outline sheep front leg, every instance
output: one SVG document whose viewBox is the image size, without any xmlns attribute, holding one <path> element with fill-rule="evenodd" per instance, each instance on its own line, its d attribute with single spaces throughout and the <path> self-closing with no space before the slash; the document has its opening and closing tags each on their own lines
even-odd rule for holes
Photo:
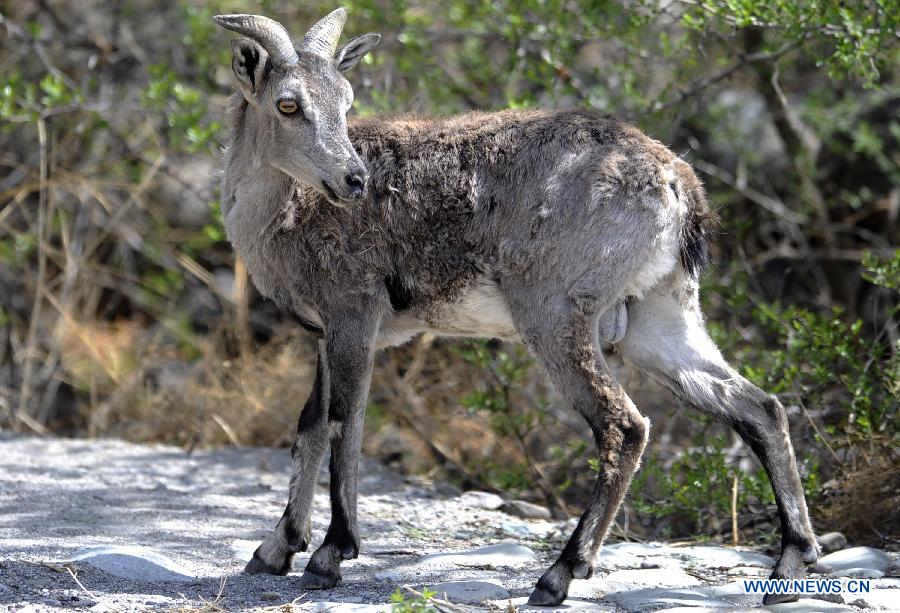
<svg viewBox="0 0 900 613">
<path fill-rule="evenodd" d="M 328 426 L 331 442 L 330 483 L 331 505 L 331 522 L 322 544 L 312 555 L 301 579 L 303 589 L 318 589 L 334 587 L 341 581 L 340 562 L 358 557 L 360 539 L 357 518 L 358 467 L 361 445 L 363 421 L 374 356 L 375 339 L 381 319 L 379 309 L 373 308 L 343 311 L 330 322 L 326 336 L 328 363 L 331 376 L 331 400 L 328 416 Z"/>
<path fill-rule="evenodd" d="M 311 539 L 311 510 L 313 494 L 320 465 L 328 446 L 328 412 L 330 388 L 324 341 L 320 341 L 316 377 L 312 391 L 299 417 L 296 438 L 292 448 L 292 458 L 293 462 L 288 503 L 280 520 L 275 528 L 257 549 L 245 569 L 247 573 L 285 575 L 290 571 L 293 555 L 299 551 L 306 551 Z"/>
</svg>

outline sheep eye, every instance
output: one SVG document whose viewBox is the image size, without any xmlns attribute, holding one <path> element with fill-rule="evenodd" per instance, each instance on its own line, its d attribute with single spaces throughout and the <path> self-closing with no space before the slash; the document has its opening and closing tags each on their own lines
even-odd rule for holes
<svg viewBox="0 0 900 613">
<path fill-rule="evenodd" d="M 292 99 L 288 98 L 284 98 L 277 101 L 277 107 L 280 112 L 287 115 L 293 114 L 298 111 L 299 107 L 296 101 Z"/>
</svg>

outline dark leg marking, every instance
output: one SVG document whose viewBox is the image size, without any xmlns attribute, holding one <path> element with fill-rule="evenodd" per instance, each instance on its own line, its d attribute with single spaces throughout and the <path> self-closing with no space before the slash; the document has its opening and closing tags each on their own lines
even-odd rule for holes
<svg viewBox="0 0 900 613">
<path fill-rule="evenodd" d="M 340 562 L 358 557 L 360 541 L 357 514 L 358 476 L 364 414 L 372 370 L 375 337 L 380 323 L 379 310 L 370 306 L 369 310 L 364 309 L 335 318 L 326 335 L 329 369 L 333 377 L 331 400 L 328 412 L 328 428 L 331 444 L 330 480 L 331 520 L 322 545 L 315 551 L 307 564 L 301 582 L 303 589 L 317 589 L 333 587 L 341 581 Z"/>
<path fill-rule="evenodd" d="M 328 445 L 328 425 L 327 420 L 330 395 L 330 381 L 324 341 L 320 341 L 317 373 L 312 392 L 299 417 L 297 437 L 292 448 L 293 465 L 287 506 L 275 529 L 255 551 L 253 557 L 245 568 L 245 572 L 252 574 L 263 573 L 267 574 L 284 575 L 290 571 L 294 553 L 306 550 L 311 540 L 311 504 L 319 468 Z"/>
</svg>

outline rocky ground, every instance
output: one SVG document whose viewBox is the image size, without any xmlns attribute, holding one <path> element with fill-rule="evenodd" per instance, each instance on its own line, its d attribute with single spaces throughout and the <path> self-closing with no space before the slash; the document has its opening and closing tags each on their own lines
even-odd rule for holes
<svg viewBox="0 0 900 613">
<path fill-rule="evenodd" d="M 0 610 L 33 611 L 80 608 L 96 611 L 165 610 L 389 611 L 391 593 L 428 588 L 438 593 L 444 610 L 528 608 L 522 606 L 536 579 L 558 551 L 572 527 L 564 522 L 519 516 L 542 514 L 540 508 L 503 504 L 497 496 L 469 492 L 461 495 L 451 487 L 411 483 L 367 459 L 361 469 L 360 521 L 363 538 L 362 556 L 343 565 L 344 583 L 334 590 L 303 593 L 297 583 L 309 553 L 297 555 L 292 573 L 285 577 L 249 576 L 240 573 L 246 560 L 283 511 L 289 463 L 287 450 L 244 448 L 188 453 L 173 447 L 135 445 L 116 441 L 31 438 L 0 434 Z M 678 546 L 624 542 L 606 546 L 593 579 L 573 582 L 569 600 L 557 611 L 733 610 L 760 607 L 761 596 L 743 593 L 743 579 L 767 577 L 774 560 L 760 552 L 705 545 Z M 839 550 L 822 559 L 813 577 L 872 577 L 869 594 L 824 595 L 770 608 L 776 611 L 850 611 L 900 608 L 900 582 L 897 555 L 868 548 L 845 548 L 839 538 L 828 545 Z M 315 498 L 314 547 L 324 534 L 328 519 L 327 474 Z"/>
</svg>

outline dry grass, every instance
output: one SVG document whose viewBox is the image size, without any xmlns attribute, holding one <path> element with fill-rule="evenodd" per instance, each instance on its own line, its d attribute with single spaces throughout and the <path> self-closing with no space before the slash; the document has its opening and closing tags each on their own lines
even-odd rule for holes
<svg viewBox="0 0 900 613">
<path fill-rule="evenodd" d="M 900 479 L 900 466 L 890 452 L 876 458 L 870 458 L 868 463 L 847 471 L 828 488 L 821 515 L 829 528 L 843 532 L 851 542 L 896 547 L 900 544 L 896 539 L 900 531 Z"/>
<path fill-rule="evenodd" d="M 93 386 L 92 398 L 102 398 L 85 408 L 85 420 L 91 435 L 122 437 L 129 440 L 164 442 L 190 447 L 224 445 L 286 445 L 292 442 L 297 417 L 311 387 L 315 372 L 312 340 L 302 331 L 287 328 L 274 339 L 257 350 L 234 356 L 227 349 L 224 334 L 212 334 L 201 341 L 199 358 L 187 362 L 171 344 L 157 344 L 145 334 L 122 328 L 81 324 L 77 333 L 64 335 L 89 338 L 103 349 L 79 348 L 73 340 L 64 341 L 73 348 L 63 353 L 69 356 L 63 366 L 71 380 Z"/>
</svg>

